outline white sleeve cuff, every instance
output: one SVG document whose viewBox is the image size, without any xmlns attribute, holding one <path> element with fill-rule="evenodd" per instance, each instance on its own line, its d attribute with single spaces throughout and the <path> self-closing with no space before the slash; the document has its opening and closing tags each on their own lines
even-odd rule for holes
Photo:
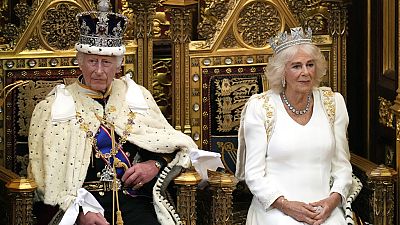
<svg viewBox="0 0 400 225">
<path fill-rule="evenodd" d="M 79 214 L 79 207 L 81 206 L 85 215 L 88 212 L 100 213 L 104 216 L 104 210 L 93 195 L 85 189 L 84 188 L 80 188 L 77 192 L 77 196 L 74 202 L 69 206 L 64 215 L 59 225 L 73 225 L 75 222 Z"/>
</svg>

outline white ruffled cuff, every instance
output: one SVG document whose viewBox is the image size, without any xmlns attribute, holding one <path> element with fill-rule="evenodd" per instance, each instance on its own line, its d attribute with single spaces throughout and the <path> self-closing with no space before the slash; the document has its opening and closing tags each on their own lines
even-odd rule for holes
<svg viewBox="0 0 400 225">
<path fill-rule="evenodd" d="M 200 175 L 202 177 L 202 181 L 198 186 L 203 187 L 208 180 L 208 177 L 207 170 L 217 171 L 218 167 L 225 168 L 221 160 L 221 154 L 219 153 L 202 150 L 193 148 L 189 149 L 189 157 L 190 155 L 191 162 L 195 169 Z"/>
<path fill-rule="evenodd" d="M 77 196 L 74 202 L 69 207 L 66 211 L 59 225 L 73 225 L 75 222 L 79 214 L 79 208 L 81 205 L 84 215 L 88 212 L 100 213 L 104 216 L 104 210 L 93 195 L 85 189 L 84 188 L 80 188 L 77 192 Z"/>
</svg>

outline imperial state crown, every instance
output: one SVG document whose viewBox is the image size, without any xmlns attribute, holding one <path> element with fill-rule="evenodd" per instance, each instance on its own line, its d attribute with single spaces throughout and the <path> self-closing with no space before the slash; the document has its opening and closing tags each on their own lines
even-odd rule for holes
<svg viewBox="0 0 400 225">
<path fill-rule="evenodd" d="M 125 46 L 123 42 L 123 37 L 127 24 L 127 19 L 124 15 L 116 13 L 110 11 L 111 5 L 109 0 L 99 0 L 97 8 L 98 11 L 87 11 L 79 13 L 76 17 L 80 30 L 80 35 L 79 40 L 75 45 L 76 50 L 84 53 L 91 54 L 117 56 L 123 55 L 125 52 Z"/>
</svg>

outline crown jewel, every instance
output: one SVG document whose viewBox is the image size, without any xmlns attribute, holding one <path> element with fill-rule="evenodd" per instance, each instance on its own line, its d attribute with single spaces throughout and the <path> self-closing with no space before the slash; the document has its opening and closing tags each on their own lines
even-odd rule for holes
<svg viewBox="0 0 400 225">
<path fill-rule="evenodd" d="M 77 14 L 76 18 L 80 27 L 80 37 L 75 49 L 79 51 L 91 54 L 110 55 L 124 55 L 125 49 L 123 42 L 123 36 L 127 23 L 127 18 L 121 14 L 111 12 L 110 9 L 111 4 L 110 4 L 109 0 L 99 0 L 97 8 L 98 11 L 88 11 Z"/>
<path fill-rule="evenodd" d="M 312 32 L 311 28 L 308 28 L 304 34 L 302 27 L 294 27 L 296 28 L 291 28 L 291 33 L 289 36 L 286 31 L 282 33 L 280 33 L 276 36 L 269 39 L 270 47 L 274 50 L 275 54 L 277 54 L 283 50 L 287 48 L 295 45 L 304 44 L 311 44 L 312 42 Z"/>
</svg>

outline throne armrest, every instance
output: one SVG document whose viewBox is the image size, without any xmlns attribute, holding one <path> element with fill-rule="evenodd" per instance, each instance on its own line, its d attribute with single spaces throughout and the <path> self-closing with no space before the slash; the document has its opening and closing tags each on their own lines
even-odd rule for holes
<svg viewBox="0 0 400 225">
<path fill-rule="evenodd" d="M 201 180 L 200 175 L 194 170 L 189 169 L 189 170 L 183 172 L 173 180 L 177 188 L 177 204 L 176 208 L 179 215 L 183 224 L 192 225 L 196 225 L 197 214 L 196 211 L 197 200 L 196 199 L 197 195 L 196 193 L 197 187 Z"/>
<path fill-rule="evenodd" d="M 34 224 L 33 213 L 32 214 L 33 206 L 33 202 L 34 192 L 37 186 L 33 180 L 20 177 L 16 174 L 9 170 L 1 166 L 0 167 L 0 180 L 6 183 L 6 187 L 8 190 L 10 204 L 8 208 L 10 217 L 9 225 L 29 225 Z"/>
<path fill-rule="evenodd" d="M 361 219 L 363 221 L 376 225 L 394 225 L 394 187 L 397 177 L 397 172 L 393 169 L 384 165 L 378 165 L 362 157 L 352 154 L 351 155 L 351 162 L 353 166 L 353 172 L 361 181 L 364 187 L 361 191 L 359 196 L 352 204 L 353 209 Z"/>
</svg>

